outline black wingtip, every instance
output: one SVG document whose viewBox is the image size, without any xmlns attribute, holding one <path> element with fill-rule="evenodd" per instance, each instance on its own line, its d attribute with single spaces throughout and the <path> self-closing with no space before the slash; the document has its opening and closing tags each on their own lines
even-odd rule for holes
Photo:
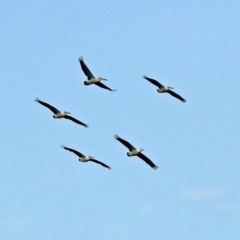
<svg viewBox="0 0 240 240">
<path fill-rule="evenodd" d="M 78 59 L 79 62 L 83 61 L 83 56 L 80 56 Z"/>
<path fill-rule="evenodd" d="M 82 125 L 86 128 L 88 128 L 90 126 L 86 124 Z"/>
<path fill-rule="evenodd" d="M 143 75 L 143 78 L 146 79 L 147 79 L 147 76 Z"/>
<path fill-rule="evenodd" d="M 158 165 L 157 167 L 156 165 L 152 167 L 155 171 L 156 170 L 158 169 Z"/>
<path fill-rule="evenodd" d="M 115 139 L 119 139 L 120 138 L 116 133 L 114 136 Z"/>
<path fill-rule="evenodd" d="M 65 149 L 66 147 L 63 145 L 59 146 Z"/>
<path fill-rule="evenodd" d="M 184 103 L 186 102 L 186 100 L 182 98 L 181 99 L 179 98 L 180 101 Z"/>
<path fill-rule="evenodd" d="M 40 101 L 39 98 L 36 98 L 35 101 L 38 102 Z"/>
<path fill-rule="evenodd" d="M 113 89 L 115 90 L 110 90 L 112 91 L 116 91 L 118 89 Z"/>
</svg>

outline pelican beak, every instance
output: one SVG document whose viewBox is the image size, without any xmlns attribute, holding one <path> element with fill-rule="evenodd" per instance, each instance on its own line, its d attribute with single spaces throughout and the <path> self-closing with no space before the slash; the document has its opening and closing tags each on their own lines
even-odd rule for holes
<svg viewBox="0 0 240 240">
<path fill-rule="evenodd" d="M 65 111 L 66 114 L 72 114 L 69 112 Z"/>
<path fill-rule="evenodd" d="M 100 77 L 101 80 L 103 80 L 107 81 L 107 79 Z"/>
<path fill-rule="evenodd" d="M 171 89 L 175 89 L 173 87 L 169 87 Z"/>
</svg>

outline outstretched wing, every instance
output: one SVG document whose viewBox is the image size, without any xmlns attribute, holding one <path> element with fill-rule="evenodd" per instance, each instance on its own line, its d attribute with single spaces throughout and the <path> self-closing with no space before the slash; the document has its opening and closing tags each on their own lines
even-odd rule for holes
<svg viewBox="0 0 240 240">
<path fill-rule="evenodd" d="M 91 159 L 88 161 L 91 161 L 101 165 L 104 167 L 108 168 L 109 170 L 112 168 L 107 165 L 95 159 Z"/>
<path fill-rule="evenodd" d="M 59 113 L 60 111 L 54 107 L 49 104 L 42 101 L 37 98 L 36 97 L 35 101 L 48 108 L 49 109 L 55 114 Z"/>
<path fill-rule="evenodd" d="M 88 127 L 88 125 L 76 119 L 71 116 L 67 115 L 65 115 L 64 118 L 67 119 L 71 120 L 72 121 L 85 127 Z"/>
<path fill-rule="evenodd" d="M 151 78 L 149 78 L 145 76 L 142 77 L 147 80 L 159 88 L 165 87 L 163 85 L 156 80 Z"/>
<path fill-rule="evenodd" d="M 114 89 L 114 90 L 108 87 L 99 81 L 100 82 L 96 82 L 95 84 L 100 87 L 111 91 L 116 91 L 116 89 Z"/>
<path fill-rule="evenodd" d="M 81 57 L 77 60 L 79 60 L 81 67 L 84 73 L 88 78 L 89 81 L 91 79 L 94 78 L 94 76 L 89 69 L 85 63 L 84 64 L 83 57 Z"/>
<path fill-rule="evenodd" d="M 86 156 L 83 155 L 83 154 L 73 149 L 66 147 L 64 145 L 60 146 L 64 148 L 64 149 L 74 153 L 81 158 Z"/>
<path fill-rule="evenodd" d="M 186 100 L 176 93 L 170 90 L 167 91 L 167 92 L 176 98 L 177 98 L 183 102 L 186 102 Z"/>
<path fill-rule="evenodd" d="M 158 168 L 151 160 L 141 153 L 139 153 L 138 156 L 139 157 L 143 160 L 154 169 L 157 169 Z"/>
<path fill-rule="evenodd" d="M 125 140 L 121 138 L 117 135 L 113 136 L 116 137 L 114 138 L 120 142 L 130 150 L 128 151 L 131 151 L 135 149 L 137 149 L 130 144 L 130 143 Z"/>
</svg>

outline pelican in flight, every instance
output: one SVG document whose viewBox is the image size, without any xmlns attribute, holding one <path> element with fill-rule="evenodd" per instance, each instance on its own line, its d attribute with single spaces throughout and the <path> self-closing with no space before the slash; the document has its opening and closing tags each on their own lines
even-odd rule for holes
<svg viewBox="0 0 240 240">
<path fill-rule="evenodd" d="M 67 115 L 72 113 L 65 111 L 60 112 L 58 109 L 57 109 L 49 104 L 42 101 L 37 98 L 36 97 L 35 101 L 46 107 L 52 111 L 54 113 L 53 118 L 63 118 L 68 119 L 76 123 L 85 126 L 83 127 L 88 127 L 88 125 L 70 116 Z"/>
<path fill-rule="evenodd" d="M 166 92 L 170 94 L 176 98 L 182 101 L 182 102 L 186 102 L 186 100 L 179 95 L 170 89 L 173 89 L 173 87 L 168 86 L 164 86 L 156 80 L 149 78 L 145 76 L 142 77 L 158 87 L 157 91 L 160 93 L 164 93 Z"/>
<path fill-rule="evenodd" d="M 85 75 L 87 76 L 88 80 L 84 81 L 84 85 L 96 84 L 98 86 L 105 89 L 112 91 L 116 91 L 116 89 L 114 89 L 114 90 L 108 87 L 101 82 L 101 80 L 103 80 L 107 81 L 107 79 L 100 77 L 96 78 L 91 72 L 85 63 L 84 64 L 83 57 L 81 57 L 78 59 L 82 69 Z"/>
<path fill-rule="evenodd" d="M 157 169 L 158 168 L 151 160 L 141 153 L 144 149 L 141 148 L 137 149 L 134 147 L 127 141 L 121 138 L 118 135 L 114 135 L 115 139 L 122 143 L 125 146 L 129 149 L 129 152 L 127 152 L 127 156 L 129 157 L 133 156 L 137 156 L 147 163 L 149 165 L 154 169 Z"/>
<path fill-rule="evenodd" d="M 94 162 L 103 166 L 104 167 L 109 169 L 109 170 L 112 168 L 107 165 L 95 159 L 93 158 L 95 157 L 89 156 L 85 156 L 81 153 L 73 149 L 66 147 L 62 145 L 61 147 L 65 148 L 64 149 L 74 153 L 79 157 L 79 161 L 82 162 L 90 162 L 88 161 Z"/>
</svg>

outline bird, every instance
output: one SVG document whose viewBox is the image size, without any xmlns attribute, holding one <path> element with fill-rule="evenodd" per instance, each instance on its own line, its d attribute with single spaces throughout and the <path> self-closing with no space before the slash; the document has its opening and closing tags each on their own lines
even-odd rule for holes
<svg viewBox="0 0 240 240">
<path fill-rule="evenodd" d="M 86 156 L 79 152 L 71 148 L 66 147 L 63 145 L 61 145 L 62 149 L 63 147 L 64 149 L 74 153 L 79 157 L 79 161 L 82 162 L 90 162 L 88 161 L 94 162 L 103 166 L 104 167 L 109 169 L 109 170 L 112 168 L 102 162 L 95 159 L 93 158 L 95 157 L 88 155 L 90 156 Z"/>
<path fill-rule="evenodd" d="M 122 143 L 125 146 L 129 149 L 129 152 L 127 152 L 127 156 L 129 157 L 133 156 L 137 156 L 147 163 L 149 165 L 154 169 L 156 169 L 159 167 L 157 166 L 147 157 L 141 153 L 144 149 L 141 148 L 137 149 L 134 147 L 127 141 L 121 138 L 117 135 L 114 135 L 115 139 Z"/>
<path fill-rule="evenodd" d="M 108 87 L 101 82 L 101 80 L 103 80 L 107 81 L 107 79 L 100 77 L 96 78 L 91 72 L 85 63 L 84 64 L 83 57 L 79 57 L 81 58 L 78 58 L 80 65 L 82 69 L 82 70 L 86 76 L 87 76 L 88 80 L 84 81 L 84 85 L 87 85 L 94 84 L 102 88 L 106 89 L 110 91 L 116 91 L 116 89 L 114 89 L 114 90 Z"/>
<path fill-rule="evenodd" d="M 178 99 L 182 101 L 182 102 L 186 102 L 186 100 L 179 95 L 170 89 L 173 89 L 173 87 L 168 86 L 164 86 L 156 80 L 155 80 L 151 78 L 149 78 L 145 76 L 142 77 L 158 87 L 157 91 L 160 93 L 164 93 L 166 92 Z"/>
<path fill-rule="evenodd" d="M 66 111 L 62 111 L 62 112 L 57 109 L 49 104 L 40 100 L 37 98 L 36 97 L 35 101 L 48 108 L 49 109 L 54 113 L 53 118 L 63 118 L 68 119 L 72 121 L 85 127 L 88 127 L 88 125 L 68 115 L 68 114 L 72 114 L 71 113 Z"/>
</svg>

